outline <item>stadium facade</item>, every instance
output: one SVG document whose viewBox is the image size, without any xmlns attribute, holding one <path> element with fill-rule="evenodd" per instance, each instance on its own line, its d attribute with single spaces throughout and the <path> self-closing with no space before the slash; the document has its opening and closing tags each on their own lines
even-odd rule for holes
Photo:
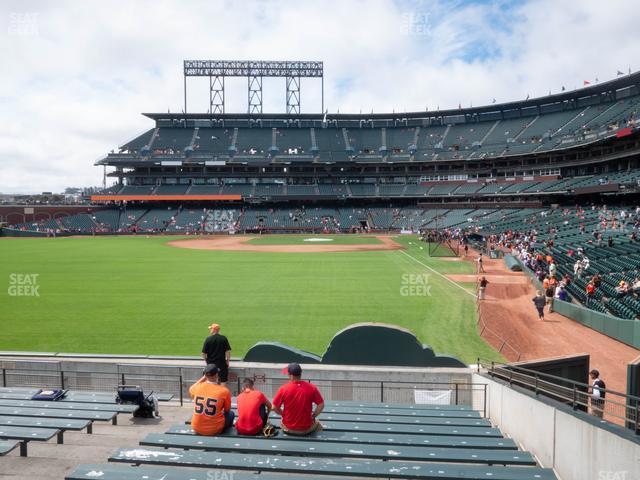
<svg viewBox="0 0 640 480">
<path fill-rule="evenodd" d="M 434 200 L 438 202 L 467 202 L 473 199 L 522 201 L 567 194 L 614 193 L 637 185 L 634 169 L 638 167 L 638 112 L 640 108 L 640 72 L 576 91 L 523 101 L 466 109 L 398 114 L 297 114 L 146 114 L 156 125 L 96 163 L 114 169 L 107 175 L 117 183 L 91 199 L 95 202 L 141 201 L 164 202 L 207 201 L 252 203 L 310 200 L 389 199 Z"/>
</svg>

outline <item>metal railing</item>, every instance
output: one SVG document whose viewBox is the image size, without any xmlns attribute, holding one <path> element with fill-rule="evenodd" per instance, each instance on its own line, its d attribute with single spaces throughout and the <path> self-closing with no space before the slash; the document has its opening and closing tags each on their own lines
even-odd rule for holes
<svg viewBox="0 0 640 480">
<path fill-rule="evenodd" d="M 64 370 L 56 362 L 42 362 L 48 365 L 49 369 L 29 369 L 6 366 L 1 369 L 0 386 L 7 387 L 58 388 L 79 391 L 96 391 L 115 392 L 118 385 L 129 384 L 139 385 L 146 391 L 170 394 L 183 405 L 189 398 L 188 388 L 201 377 L 202 368 L 195 366 L 175 367 L 143 366 L 153 370 L 171 369 L 171 373 L 142 372 L 126 371 L 132 367 L 140 369 L 142 365 L 118 364 L 113 372 L 89 370 Z M 449 391 L 450 404 L 470 406 L 487 416 L 487 385 L 483 383 L 472 383 L 464 381 L 438 382 L 407 382 L 386 380 L 324 379 L 310 377 L 304 379 L 313 382 L 321 391 L 326 401 L 353 401 L 375 403 L 416 404 L 416 391 Z M 272 398 L 280 387 L 288 381 L 287 376 L 269 377 L 259 374 L 248 374 L 254 381 L 256 387 Z M 237 395 L 241 390 L 243 376 L 237 374 L 232 367 L 229 377 L 228 387 L 233 395 Z"/>
<path fill-rule="evenodd" d="M 493 362 L 488 362 L 478 359 L 477 370 L 486 369 L 486 373 L 492 377 L 529 390 L 536 395 L 542 395 L 571 407 L 573 410 L 587 412 L 608 422 L 624 426 L 629 429 L 633 430 L 636 434 L 640 434 L 640 397 L 634 396 L 608 389 L 601 389 L 605 394 L 604 400 L 592 399 L 592 389 L 591 385 L 521 367 Z"/>
</svg>

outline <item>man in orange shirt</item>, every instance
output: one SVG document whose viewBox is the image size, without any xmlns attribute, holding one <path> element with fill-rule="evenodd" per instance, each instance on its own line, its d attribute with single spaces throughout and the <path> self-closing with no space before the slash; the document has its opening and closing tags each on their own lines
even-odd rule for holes
<svg viewBox="0 0 640 480">
<path fill-rule="evenodd" d="M 191 425 L 194 431 L 200 435 L 216 435 L 222 432 L 233 424 L 234 413 L 231 409 L 231 393 L 226 387 L 218 384 L 218 378 L 219 368 L 214 364 L 210 364 L 205 367 L 203 377 L 190 387 L 189 392 L 191 397 L 194 401 L 194 412 L 192 418 Z"/>
<path fill-rule="evenodd" d="M 245 378 L 243 382 L 243 390 L 237 397 L 237 406 L 238 418 L 235 426 L 238 433 L 242 435 L 255 435 L 261 432 L 267 422 L 269 412 L 273 406 L 263 393 L 254 389 L 254 384 L 253 380 L 249 378 Z"/>
</svg>

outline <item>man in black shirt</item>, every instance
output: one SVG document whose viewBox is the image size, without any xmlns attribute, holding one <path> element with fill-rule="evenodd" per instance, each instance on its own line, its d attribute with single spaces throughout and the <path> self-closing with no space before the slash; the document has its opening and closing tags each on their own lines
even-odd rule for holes
<svg viewBox="0 0 640 480">
<path fill-rule="evenodd" d="M 220 326 L 215 323 L 209 326 L 210 336 L 207 337 L 202 348 L 202 356 L 207 364 L 215 364 L 219 370 L 219 380 L 221 385 L 226 386 L 228 378 L 228 370 L 230 359 L 231 348 L 227 338 L 223 335 L 219 334 Z"/>
<path fill-rule="evenodd" d="M 537 310 L 539 319 L 544 321 L 544 308 L 546 304 L 546 300 L 541 291 L 537 291 L 537 295 L 532 300 Z"/>
</svg>

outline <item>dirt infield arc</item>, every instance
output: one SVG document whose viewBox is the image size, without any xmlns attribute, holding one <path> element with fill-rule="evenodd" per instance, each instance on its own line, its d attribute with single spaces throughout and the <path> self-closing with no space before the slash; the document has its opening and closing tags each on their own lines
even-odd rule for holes
<svg viewBox="0 0 640 480">
<path fill-rule="evenodd" d="M 241 236 L 228 236 L 207 238 L 179 240 L 168 242 L 170 246 L 181 248 L 203 250 L 232 251 L 257 252 L 290 253 L 346 252 L 402 250 L 406 247 L 396 242 L 391 238 L 387 236 L 374 236 L 381 242 L 376 244 L 347 244 L 311 243 L 303 245 L 296 244 L 292 245 L 263 245 L 246 243 L 251 240 L 260 237 L 243 235 Z"/>
</svg>

